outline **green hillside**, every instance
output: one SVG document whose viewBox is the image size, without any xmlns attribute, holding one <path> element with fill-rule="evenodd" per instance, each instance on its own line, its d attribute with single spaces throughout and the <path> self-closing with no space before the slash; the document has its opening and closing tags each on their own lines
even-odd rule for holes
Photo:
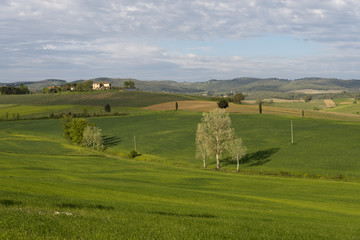
<svg viewBox="0 0 360 240">
<path fill-rule="evenodd" d="M 62 137 L 62 131 L 58 120 L 33 120 L 0 122 L 0 208 L 0 235 L 2 239 L 258 239 L 357 239 L 360 232 L 359 222 L 360 214 L 358 206 L 360 200 L 359 183 L 336 181 L 243 175 L 191 168 L 178 167 L 166 164 L 127 158 L 106 153 L 84 150 L 79 147 L 71 145 Z M 167 118 L 174 130 L 188 127 L 186 118 L 198 119 L 199 115 L 172 112 L 159 114 L 158 118 Z M 170 131 L 167 125 L 159 129 L 150 118 L 155 114 L 131 119 L 138 122 L 137 128 L 144 132 L 147 127 L 160 132 L 169 142 L 173 137 L 178 138 L 180 134 L 166 135 L 164 131 Z M 262 139 L 258 147 L 279 145 L 281 134 L 273 132 L 272 139 L 253 136 L 258 143 Z M 104 129 L 115 131 L 119 126 L 105 125 L 126 119 L 123 117 L 95 119 Z M 160 144 L 157 154 L 162 155 L 166 148 L 175 150 L 188 144 L 184 142 L 178 146 L 171 144 Z M 345 129 L 355 130 L 353 125 L 339 125 L 335 122 L 328 122 L 328 127 L 334 126 Z M 126 133 L 113 132 L 120 140 L 119 145 L 126 142 Z M 263 122 L 264 126 L 257 126 L 262 129 L 267 127 L 266 122 L 277 122 L 275 118 Z M 240 121 L 244 117 L 232 115 L 233 122 Z M 160 133 L 151 141 L 160 143 Z M 181 123 L 180 118 L 186 119 L 184 125 L 175 126 Z M 339 160 L 345 162 L 347 157 Z"/>
<path fill-rule="evenodd" d="M 358 137 L 356 133 L 360 131 L 360 124 L 303 118 L 266 115 L 253 115 L 231 114 L 232 122 L 237 134 L 242 137 L 248 150 L 248 155 L 241 166 L 244 171 L 262 171 L 272 173 L 288 172 L 289 174 L 316 175 L 335 177 L 340 175 L 360 177 L 360 164 L 357 158 L 360 154 L 357 144 Z M 143 154 L 142 159 L 150 161 L 157 161 L 175 165 L 201 167 L 201 161 L 194 159 L 195 153 L 195 147 L 194 143 L 196 127 L 201 117 L 201 113 L 181 112 L 146 112 L 141 114 L 125 116 L 120 118 L 97 118 L 92 120 L 103 130 L 105 137 L 118 138 L 120 142 L 116 145 L 109 147 L 108 151 L 125 155 L 133 148 L 133 136 L 136 135 L 138 151 Z M 235 171 L 235 162 L 226 159 L 223 163 L 224 170 Z M 290 123 L 291 119 L 295 127 L 295 144 L 290 144 Z M 215 168 L 215 159 L 209 161 L 210 169 Z"/>
<path fill-rule="evenodd" d="M 193 96 L 177 94 L 159 93 L 144 92 L 140 91 L 132 92 L 125 91 L 121 92 L 117 91 L 95 91 L 91 92 L 74 92 L 55 94 L 40 94 L 18 95 L 0 95 L 0 104 L 15 104 L 38 105 L 77 105 L 100 106 L 104 106 L 108 104 L 115 107 L 143 107 L 155 104 L 172 101 L 191 100 L 199 98 Z"/>
<path fill-rule="evenodd" d="M 197 98 L 188 95 L 140 92 L 99 91 L 87 93 L 12 95 L 0 95 L 0 239 L 257 239 L 271 240 L 284 239 L 358 239 L 360 232 L 359 220 L 360 184 L 359 139 L 360 123 L 303 117 L 286 116 L 289 109 L 284 108 L 275 113 L 280 115 L 231 113 L 230 116 L 237 135 L 242 138 L 248 150 L 240 165 L 240 172 L 236 172 L 236 163 L 224 155 L 221 159 L 221 171 L 215 170 L 215 159 L 208 159 L 206 169 L 202 168 L 202 161 L 195 158 L 195 132 L 202 113 L 180 110 L 154 111 L 142 109 L 141 107 L 171 101 L 192 100 Z M 106 147 L 105 151 L 97 151 L 72 144 L 64 138 L 60 119 L 16 120 L 17 111 L 25 118 L 47 116 L 54 112 L 82 112 L 102 114 L 105 104 L 111 104 L 111 110 L 128 115 L 88 117 L 88 121 L 100 127 Z M 324 103 L 319 101 L 292 106 L 299 103 L 276 103 L 280 106 L 308 108 Z M 128 157 L 129 152 L 134 149 L 134 135 L 137 149 L 141 155 L 133 159 Z M 290 120 L 294 123 L 295 143 L 290 144 Z M 336 100 L 339 108 L 350 99 Z M 2 116 L 9 114 L 7 120 Z"/>
<path fill-rule="evenodd" d="M 216 94 L 223 93 L 229 93 L 230 91 L 251 93 L 256 92 L 266 92 L 266 96 L 269 96 L 269 93 L 273 92 L 278 93 L 284 93 L 306 89 L 327 91 L 328 90 L 334 90 L 356 92 L 360 92 L 360 80 L 347 80 L 327 78 L 304 78 L 292 80 L 273 78 L 252 78 L 246 77 L 222 80 L 212 80 L 201 82 L 178 82 L 169 80 L 165 81 L 149 81 L 125 78 L 105 78 L 99 78 L 89 79 L 95 82 L 110 82 L 115 87 L 124 87 L 124 82 L 130 80 L 134 82 L 136 87 L 143 91 L 162 92 L 185 93 L 200 94 L 204 92 L 212 92 Z M 16 86 L 23 84 L 33 91 L 41 91 L 42 87 L 59 86 L 66 83 L 64 80 L 50 79 L 36 82 L 21 82 L 5 84 L 5 85 Z M 85 80 L 76 80 L 73 83 L 84 81 Z"/>
</svg>

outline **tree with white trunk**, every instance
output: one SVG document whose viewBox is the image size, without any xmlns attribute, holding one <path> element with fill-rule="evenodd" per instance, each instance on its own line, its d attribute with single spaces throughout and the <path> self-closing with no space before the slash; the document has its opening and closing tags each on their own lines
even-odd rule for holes
<svg viewBox="0 0 360 240">
<path fill-rule="evenodd" d="M 85 127 L 83 134 L 82 145 L 86 147 L 91 146 L 89 147 L 96 148 L 98 151 L 102 146 L 103 148 L 103 140 L 101 132 L 101 129 L 94 125 L 89 125 Z"/>
<path fill-rule="evenodd" d="M 228 113 L 223 109 L 215 109 L 207 113 L 203 113 L 201 121 L 198 126 L 197 137 L 196 144 L 197 142 L 197 148 L 203 158 L 206 159 L 210 154 L 215 156 L 217 163 L 217 169 L 220 170 L 220 158 L 224 152 L 228 150 L 228 146 L 233 138 L 234 134 L 234 130 L 231 126 L 231 120 Z M 204 153 L 204 155 L 201 154 Z"/>
<path fill-rule="evenodd" d="M 247 148 L 243 145 L 243 140 L 240 138 L 234 137 L 230 142 L 228 146 L 228 150 L 232 158 L 237 161 L 237 172 L 239 172 L 239 163 L 240 159 L 246 155 Z"/>
<path fill-rule="evenodd" d="M 196 138 L 195 137 L 196 147 L 196 157 L 202 160 L 203 162 L 203 167 L 206 168 L 206 160 L 210 157 L 211 153 L 210 145 L 208 144 L 210 140 L 209 138 L 209 134 L 207 133 L 205 124 L 203 123 L 199 123 L 197 127 Z"/>
</svg>

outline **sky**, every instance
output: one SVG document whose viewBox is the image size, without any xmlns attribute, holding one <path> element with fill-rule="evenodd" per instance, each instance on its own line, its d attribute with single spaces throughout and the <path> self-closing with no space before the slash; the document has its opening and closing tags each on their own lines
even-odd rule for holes
<svg viewBox="0 0 360 240">
<path fill-rule="evenodd" d="M 99 77 L 132 78 L 143 80 L 170 80 L 194 82 L 215 79 L 230 79 L 240 77 L 278 78 L 293 79 L 308 77 L 322 77 L 348 79 L 360 79 L 360 0 L 354 0 L 227 0 L 223 1 L 203 0 L 20 0 L 0 0 L 0 82 L 33 81 L 48 79 L 63 79 L 69 81 Z"/>
</svg>

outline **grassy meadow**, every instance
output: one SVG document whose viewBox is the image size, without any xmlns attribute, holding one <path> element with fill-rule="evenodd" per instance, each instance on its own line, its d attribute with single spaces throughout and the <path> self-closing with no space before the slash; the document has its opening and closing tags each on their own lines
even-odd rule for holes
<svg viewBox="0 0 360 240">
<path fill-rule="evenodd" d="M 243 160 L 240 173 L 235 172 L 236 164 L 225 156 L 221 161 L 222 171 L 215 171 L 215 160 L 209 160 L 207 169 L 202 169 L 202 162 L 196 159 L 194 142 L 196 127 L 201 118 L 201 112 L 191 111 L 152 111 L 139 108 L 153 102 L 160 103 L 166 99 L 147 101 L 143 99 L 136 100 L 139 106 L 122 107 L 122 103 L 112 106 L 116 111 L 129 113 L 124 116 L 86 118 L 101 128 L 107 149 L 103 151 L 96 151 L 71 144 L 63 136 L 59 119 L 0 121 L 0 239 L 357 239 L 360 234 L 360 165 L 358 158 L 360 151 L 358 147 L 360 123 L 271 114 L 231 113 L 232 124 L 248 149 L 248 154 Z M 90 111 L 102 111 L 103 105 L 92 105 L 60 101 L 48 108 L 46 104 L 34 104 L 27 108 L 24 102 L 12 102 L 5 97 L 5 101 L 0 101 L 0 114 L 22 107 L 31 114 L 46 114 L 55 109 L 65 111 L 86 108 Z M 126 157 L 133 148 L 134 134 L 136 138 L 137 151 L 142 154 L 134 159 Z M 290 120 L 294 122 L 295 144 L 290 144 Z M 169 101 L 180 101 L 179 95 Z"/>
<path fill-rule="evenodd" d="M 232 124 L 236 131 L 237 135 L 243 138 L 244 143 L 248 149 L 248 154 L 243 160 L 242 169 L 247 170 L 277 172 L 281 171 L 296 174 L 304 173 L 310 175 L 314 174 L 335 176 L 339 175 L 360 176 L 360 163 L 358 159 L 360 152 L 358 145 L 358 132 L 360 132 L 360 123 L 335 122 L 329 120 L 267 115 L 231 114 Z M 107 151 L 124 156 L 133 148 L 133 136 L 136 135 L 137 151 L 143 154 L 140 159 L 151 161 L 157 161 L 177 165 L 197 167 L 201 167 L 201 161 L 194 159 L 195 153 L 195 146 L 194 141 L 197 124 L 201 118 L 201 114 L 196 112 L 169 111 L 161 112 L 146 112 L 134 116 L 130 115 L 118 118 L 114 117 L 92 119 L 102 130 L 105 137 L 113 140 L 116 144 L 110 145 Z M 224 169 L 231 171 L 235 169 L 235 162 L 225 158 L 222 165 Z M 290 144 L 290 120 L 294 125 L 294 144 Z M 215 168 L 215 160 L 209 160 L 209 169 Z"/>
<path fill-rule="evenodd" d="M 322 110 L 326 109 L 326 106 L 323 100 L 321 99 L 317 99 L 309 102 L 286 102 L 272 103 L 271 106 L 283 108 L 293 108 L 307 110 Z"/>
<path fill-rule="evenodd" d="M 114 91 L 97 91 L 93 92 L 69 92 L 53 94 L 40 94 L 18 95 L 0 95 L 0 120 L 28 119 L 43 118 L 49 117 L 51 114 L 72 113 L 88 114 L 93 115 L 94 113 L 99 114 L 105 114 L 104 107 L 108 103 L 111 107 L 112 112 L 125 113 L 133 113 L 139 111 L 139 107 L 143 107 L 155 104 L 171 101 L 182 101 L 198 99 L 200 98 L 188 95 L 163 93 Z"/>
<path fill-rule="evenodd" d="M 112 156 L 100 152 L 88 151 L 69 144 L 63 138 L 58 120 L 1 122 L 2 144 L 6 138 L 8 145 L 0 150 L 0 190 L 1 238 L 6 239 L 139 239 L 303 239 L 356 239 L 360 232 L 360 228 L 357 223 L 360 219 L 360 212 L 358 206 L 360 199 L 359 183 L 275 177 L 235 174 L 180 167 L 171 165 Z M 123 117 L 113 117 L 118 120 Z"/>
<path fill-rule="evenodd" d="M 186 100 L 198 99 L 198 97 L 188 95 L 164 93 L 146 92 L 136 91 L 132 92 L 124 91 L 95 91 L 91 92 L 70 92 L 51 94 L 40 94 L 18 95 L 0 95 L 1 104 L 14 104 L 33 105 L 51 106 L 56 105 L 75 105 L 98 106 L 104 106 L 108 104 L 115 107 L 142 107 L 164 102 Z"/>
</svg>

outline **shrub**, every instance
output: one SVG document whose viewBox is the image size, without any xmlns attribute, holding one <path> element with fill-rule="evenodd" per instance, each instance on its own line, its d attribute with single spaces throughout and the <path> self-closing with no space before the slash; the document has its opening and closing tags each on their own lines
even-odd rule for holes
<svg viewBox="0 0 360 240">
<path fill-rule="evenodd" d="M 133 150 L 129 153 L 129 157 L 132 158 L 134 158 L 141 155 L 141 154 L 138 153 L 134 150 Z"/>
<path fill-rule="evenodd" d="M 307 95 L 302 99 L 306 102 L 308 102 L 312 100 L 312 96 L 311 95 Z"/>
</svg>

